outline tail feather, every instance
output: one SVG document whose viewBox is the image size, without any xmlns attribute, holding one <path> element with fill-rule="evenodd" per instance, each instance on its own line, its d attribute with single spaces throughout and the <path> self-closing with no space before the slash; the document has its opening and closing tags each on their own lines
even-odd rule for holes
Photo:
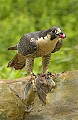
<svg viewBox="0 0 78 120">
<path fill-rule="evenodd" d="M 11 67 L 15 69 L 16 70 L 22 69 L 25 65 L 26 61 L 26 58 L 18 53 L 17 53 L 11 61 L 9 62 L 7 67 Z"/>
<path fill-rule="evenodd" d="M 17 50 L 17 44 L 16 46 L 12 46 L 7 49 L 9 50 Z"/>
</svg>

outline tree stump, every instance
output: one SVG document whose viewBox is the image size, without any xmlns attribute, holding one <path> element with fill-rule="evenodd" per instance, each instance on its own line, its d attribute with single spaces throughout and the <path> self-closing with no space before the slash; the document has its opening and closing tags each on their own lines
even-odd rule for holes
<svg viewBox="0 0 78 120">
<path fill-rule="evenodd" d="M 74 70 L 76 71 L 69 71 L 61 74 L 57 74 L 53 76 L 52 74 L 46 75 L 38 75 L 35 77 L 34 75 L 31 79 L 31 76 L 25 77 L 27 78 L 22 78 L 15 80 L 9 80 L 3 81 L 5 80 L 0 80 L 0 120 L 78 120 L 78 70 Z M 54 83 L 53 81 L 54 79 Z M 56 83 L 56 87 L 55 85 Z"/>
</svg>

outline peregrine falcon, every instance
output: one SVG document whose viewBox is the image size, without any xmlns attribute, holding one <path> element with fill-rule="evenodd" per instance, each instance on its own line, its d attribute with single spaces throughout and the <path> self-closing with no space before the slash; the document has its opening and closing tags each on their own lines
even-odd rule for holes
<svg viewBox="0 0 78 120">
<path fill-rule="evenodd" d="M 31 32 L 23 35 L 19 42 L 19 43 L 14 46 L 8 48 L 8 50 L 17 50 L 18 52 L 12 60 L 8 63 L 8 67 L 12 67 L 16 69 L 15 70 L 21 69 L 25 66 L 26 66 L 27 74 L 31 74 L 33 72 L 33 68 L 34 60 L 36 57 L 42 57 L 42 64 L 43 68 L 42 72 L 45 73 L 47 72 L 48 67 L 51 56 L 51 53 L 53 53 L 59 50 L 62 44 L 62 38 L 63 40 L 66 36 L 61 30 L 59 27 L 55 26 L 56 27 L 52 27 L 47 30 L 42 30 L 35 32 Z"/>
</svg>

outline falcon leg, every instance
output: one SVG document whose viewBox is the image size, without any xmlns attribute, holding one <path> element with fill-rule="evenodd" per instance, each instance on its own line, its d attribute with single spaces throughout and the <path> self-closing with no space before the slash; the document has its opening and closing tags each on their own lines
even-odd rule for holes
<svg viewBox="0 0 78 120">
<path fill-rule="evenodd" d="M 27 74 L 30 74 L 31 75 L 31 79 L 33 87 L 33 91 L 36 91 L 37 90 L 35 84 L 35 80 L 33 79 L 35 79 L 32 71 L 34 62 L 34 58 L 29 57 L 27 58 L 26 59 L 26 66 Z"/>
<path fill-rule="evenodd" d="M 34 58 L 28 57 L 26 59 L 26 68 L 27 74 L 31 74 L 31 76 L 33 72 L 32 71 L 34 62 Z"/>
<path fill-rule="evenodd" d="M 42 59 L 43 71 L 41 72 L 45 73 L 46 73 L 46 72 L 48 68 L 49 62 L 50 62 L 51 54 L 49 54 L 47 55 L 42 57 Z"/>
</svg>

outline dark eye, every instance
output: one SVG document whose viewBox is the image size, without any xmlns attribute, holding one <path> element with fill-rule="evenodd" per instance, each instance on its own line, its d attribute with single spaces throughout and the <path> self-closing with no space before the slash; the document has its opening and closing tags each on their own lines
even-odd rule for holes
<svg viewBox="0 0 78 120">
<path fill-rule="evenodd" d="M 54 33 L 55 33 L 55 30 L 51 31 Z"/>
</svg>

